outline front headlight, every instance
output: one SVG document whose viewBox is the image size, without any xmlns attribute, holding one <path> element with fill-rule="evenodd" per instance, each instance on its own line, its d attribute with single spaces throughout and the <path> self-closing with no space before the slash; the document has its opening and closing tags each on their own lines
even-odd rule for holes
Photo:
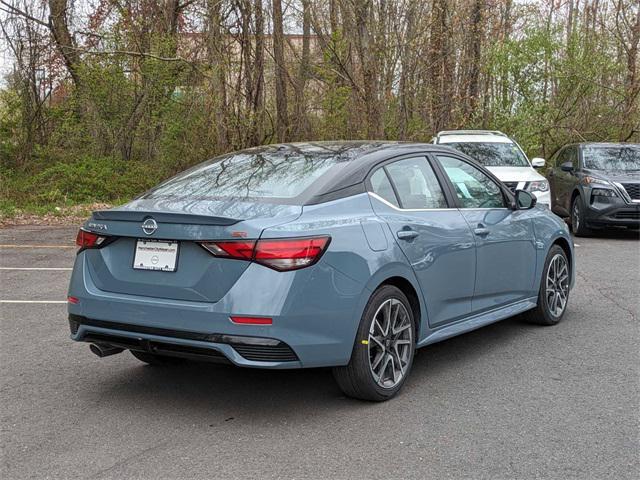
<svg viewBox="0 0 640 480">
<path fill-rule="evenodd" d="M 586 175 L 581 179 L 581 183 L 586 184 L 595 184 L 593 183 L 609 185 L 609 182 L 603 179 L 596 177 Z"/>
<path fill-rule="evenodd" d="M 538 191 L 539 192 L 545 192 L 549 190 L 549 186 L 548 181 L 544 180 L 542 181 L 538 181 L 528 182 L 526 186 L 525 185 L 525 190 L 532 192 Z"/>
<path fill-rule="evenodd" d="M 609 197 L 616 197 L 618 196 L 616 192 L 614 190 L 605 188 L 593 188 L 591 194 L 592 196 Z"/>
</svg>

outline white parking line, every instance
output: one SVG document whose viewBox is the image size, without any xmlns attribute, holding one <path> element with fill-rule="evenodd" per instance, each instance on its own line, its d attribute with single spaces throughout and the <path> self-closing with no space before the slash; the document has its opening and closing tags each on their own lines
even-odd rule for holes
<svg viewBox="0 0 640 480">
<path fill-rule="evenodd" d="M 67 302 L 66 300 L 62 301 L 54 300 L 44 300 L 40 301 L 24 300 L 0 300 L 0 303 L 11 304 L 66 304 Z"/>
<path fill-rule="evenodd" d="M 0 243 L 0 248 L 34 248 L 32 249 L 41 248 L 54 248 L 67 249 L 78 248 L 74 245 L 23 245 L 7 244 L 1 245 Z"/>
<path fill-rule="evenodd" d="M 70 271 L 73 269 L 69 267 L 0 267 L 0 270 L 7 270 L 28 271 Z"/>
</svg>

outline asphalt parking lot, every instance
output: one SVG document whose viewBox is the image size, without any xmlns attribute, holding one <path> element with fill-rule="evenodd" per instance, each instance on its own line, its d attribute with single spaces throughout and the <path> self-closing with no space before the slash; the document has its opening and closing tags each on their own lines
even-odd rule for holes
<svg viewBox="0 0 640 480">
<path fill-rule="evenodd" d="M 542 328 L 513 319 L 419 350 L 410 379 L 399 397 L 384 404 L 361 403 L 342 396 L 327 369 L 272 372 L 203 364 L 158 369 L 143 365 L 126 352 L 102 360 L 90 353 L 87 345 L 69 341 L 66 314 L 66 289 L 74 256 L 75 227 L 16 227 L 0 230 L 0 395 L 2 478 L 176 479 L 181 478 L 488 478 L 492 479 L 575 478 L 640 478 L 640 240 L 625 232 L 576 241 L 578 276 L 566 317 L 559 326 Z"/>
</svg>

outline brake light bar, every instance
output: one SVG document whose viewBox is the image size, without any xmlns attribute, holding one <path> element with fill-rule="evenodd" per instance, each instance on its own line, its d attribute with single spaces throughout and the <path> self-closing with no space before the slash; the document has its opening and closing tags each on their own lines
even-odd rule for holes
<svg viewBox="0 0 640 480">
<path fill-rule="evenodd" d="M 82 249 L 93 248 L 97 248 L 102 245 L 107 237 L 101 236 L 97 234 L 81 229 L 78 232 L 76 239 L 76 245 Z"/>
<path fill-rule="evenodd" d="M 210 242 L 203 242 L 199 244 L 215 256 L 233 259 L 249 260 L 279 271 L 289 271 L 307 267 L 317 262 L 325 251 L 330 241 L 330 236 L 319 236 L 315 237 L 308 237 L 273 239 L 247 240 L 237 240 Z"/>
</svg>

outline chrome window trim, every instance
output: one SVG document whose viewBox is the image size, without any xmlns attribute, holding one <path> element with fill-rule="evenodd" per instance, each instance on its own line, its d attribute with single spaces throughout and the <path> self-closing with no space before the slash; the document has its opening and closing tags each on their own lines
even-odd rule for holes
<svg viewBox="0 0 640 480">
<path fill-rule="evenodd" d="M 457 207 L 435 208 L 413 209 L 406 209 L 398 207 L 389 202 L 375 193 L 370 191 L 366 191 L 370 196 L 378 200 L 393 209 L 398 211 L 407 212 L 411 212 L 434 211 L 449 211 Z"/>
</svg>

